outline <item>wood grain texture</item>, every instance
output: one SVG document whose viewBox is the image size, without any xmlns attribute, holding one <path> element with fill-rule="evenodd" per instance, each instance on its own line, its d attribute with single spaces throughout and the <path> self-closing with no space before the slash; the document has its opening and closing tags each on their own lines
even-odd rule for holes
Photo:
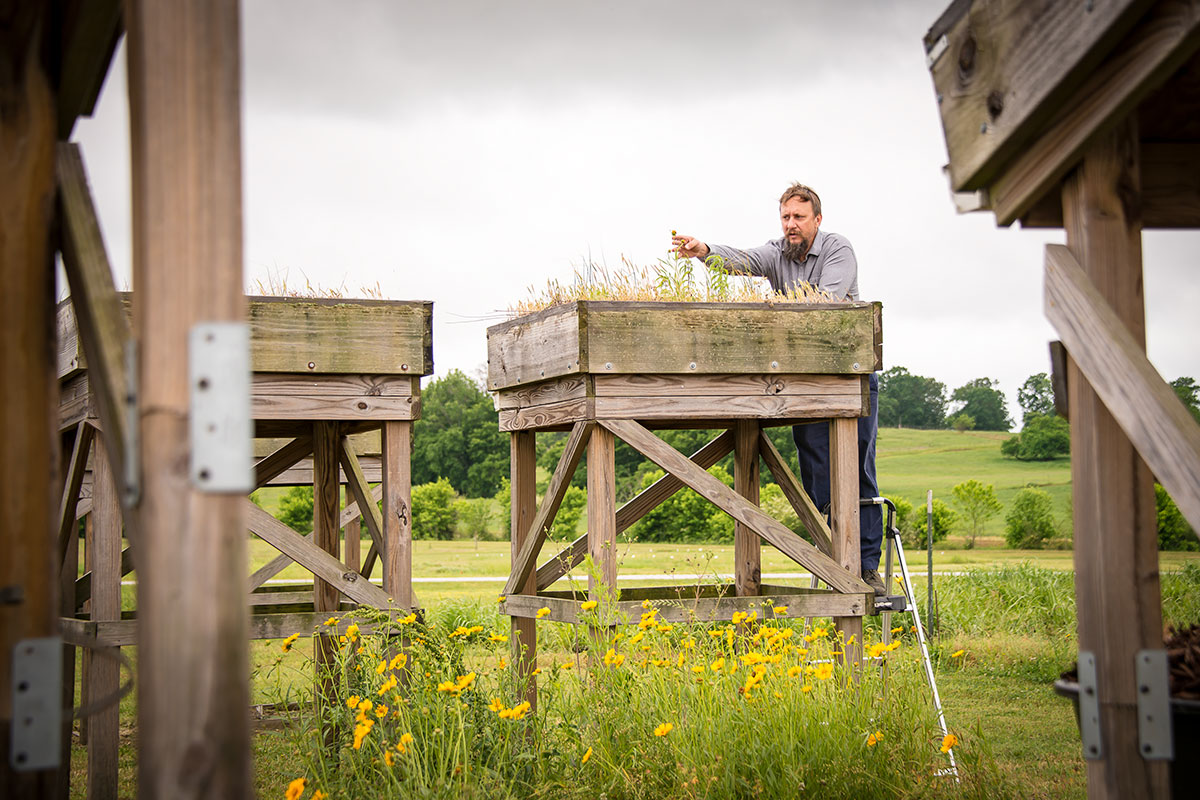
<svg viewBox="0 0 1200 800">
<path fill-rule="evenodd" d="M 589 599 L 604 600 L 617 590 L 616 552 L 615 457 L 615 438 L 610 430 L 598 428 L 591 432 L 587 445 L 587 520 L 588 554 L 592 561 L 594 571 L 588 574 Z"/>
<path fill-rule="evenodd" d="M 578 303 L 549 309 L 490 327 L 487 332 L 488 346 L 488 388 L 493 390 L 531 383 L 579 372 L 581 366 L 580 355 L 586 349 Z"/>
<path fill-rule="evenodd" d="M 563 427 L 568 427 L 579 421 L 586 419 L 591 415 L 589 403 L 587 399 L 576 399 L 549 403 L 542 405 L 518 409 L 500 409 L 499 414 L 499 429 L 505 432 Z"/>
<path fill-rule="evenodd" d="M 616 510 L 616 526 L 618 535 L 677 492 L 684 484 L 669 472 Z M 588 537 L 586 532 L 537 569 L 537 590 L 540 591 L 551 585 L 583 561 L 588 551 Z M 733 431 L 726 430 L 698 450 L 689 458 L 705 471 L 733 451 Z"/>
<path fill-rule="evenodd" d="M 1119 317 L 1094 286 L 1067 247 L 1049 244 L 1046 249 L 1045 311 L 1078 368 L 1135 448 L 1194 528 L 1200 529 L 1200 428 L 1175 393 L 1146 358 L 1143 348 L 1126 330 Z"/>
<path fill-rule="evenodd" d="M 305 434 L 294 439 L 281 446 L 273 452 L 256 462 L 255 467 L 255 487 L 261 487 L 267 484 L 289 469 L 299 461 L 310 456 L 313 451 L 313 438 L 311 434 Z"/>
<path fill-rule="evenodd" d="M 131 171 L 133 284 L 139 290 L 133 322 L 139 349 L 138 376 L 142 497 L 138 512 L 125 522 L 137 555 L 140 639 L 138 653 L 138 791 L 148 796 L 241 798 L 253 795 L 250 760 L 248 618 L 244 597 L 247 545 L 244 496 L 198 492 L 188 479 L 189 435 L 188 333 L 200 321 L 244 321 L 242 213 L 240 19 L 236 0 L 197 4 L 126 1 L 124 9 L 128 66 Z M 121 441 L 101 405 L 103 428 L 113 456 L 121 451 Z M 97 371 L 97 361 L 88 350 L 89 374 Z M 180 636 L 180 620 L 188 620 L 188 636 Z M 119 482 L 123 465 L 113 464 Z"/>
<path fill-rule="evenodd" d="M 1093 0 L 1087 3 L 1047 3 L 1034 0 L 994 0 L 972 3 L 968 11 L 944 32 L 949 46 L 931 69 L 950 160 L 951 186 L 957 192 L 988 187 L 1010 159 L 1035 138 L 1048 118 L 1054 115 L 1141 15 L 1152 5 L 1152 0 Z M 927 51 L 934 42 L 926 40 Z"/>
<path fill-rule="evenodd" d="M 832 557 L 831 533 L 824 517 L 804 490 L 802 484 L 789 469 L 785 460 L 769 437 L 763 432 L 759 433 L 759 448 L 763 460 L 795 512 L 820 551 Z"/>
<path fill-rule="evenodd" d="M 840 419 L 830 421 L 830 480 L 831 502 L 830 509 L 832 554 L 834 561 L 856 577 L 860 575 L 860 523 L 857 421 Z M 861 664 L 863 625 L 861 617 L 834 617 L 834 624 L 843 638 L 843 662 L 856 666 Z"/>
<path fill-rule="evenodd" d="M 387 544 L 385 540 L 383 517 L 378 505 L 371 499 L 371 489 L 366 480 L 357 458 L 348 442 L 347 437 L 342 436 L 338 443 L 338 456 L 339 462 L 347 478 L 347 491 L 361 517 L 376 548 L 380 553 L 386 555 L 387 551 Z"/>
<path fill-rule="evenodd" d="M 710 396 L 720 398 L 733 396 L 764 397 L 820 396 L 855 397 L 861 393 L 860 380 L 853 376 L 805 374 L 727 374 L 626 374 L 593 376 L 595 397 L 638 397 L 669 398 L 681 396 L 698 397 Z"/>
<path fill-rule="evenodd" d="M 519 555 L 536 513 L 536 457 L 535 436 L 534 432 L 515 432 L 510 435 L 511 514 L 511 530 L 510 557 L 514 563 Z M 537 696 L 537 684 L 533 673 L 537 668 L 537 648 L 536 625 L 534 620 L 512 616 L 510 622 L 510 645 L 518 699 L 528 701 L 536 710 Z M 530 576 L 521 588 L 521 594 L 535 594 L 535 577 Z"/>
<path fill-rule="evenodd" d="M 1075 583 L 1079 648 L 1096 654 L 1102 757 L 1086 761 L 1089 798 L 1165 798 L 1170 796 L 1168 762 L 1144 760 L 1139 752 L 1135 655 L 1141 649 L 1163 647 L 1153 476 L 1072 357 L 1068 361 L 1073 502 L 1075 533 Z M 1136 125 L 1128 122 L 1096 141 L 1068 182 L 1062 198 L 1068 247 L 1101 297 L 1113 309 L 1126 336 L 1144 348 L 1145 332 L 1140 224 L 1137 215 L 1139 167 Z"/>
<path fill-rule="evenodd" d="M 667 421 L 681 420 L 830 418 L 835 417 L 858 417 L 863 415 L 863 403 L 861 391 L 856 381 L 854 395 L 761 395 L 647 397 L 596 397 L 595 402 L 595 418 L 600 419 L 632 419 Z"/>
<path fill-rule="evenodd" d="M 1157 4 L 1120 44 L 1111 55 L 1066 101 L 1067 108 L 1056 116 L 1052 124 L 1040 132 L 1037 139 L 1022 149 L 990 186 L 992 208 L 1000 225 L 1008 225 L 1026 214 L 1047 193 L 1056 189 L 1064 177 L 1079 161 L 1087 145 L 1097 134 L 1110 130 L 1131 112 L 1200 48 L 1200 3 L 1195 0 L 1170 0 Z"/>
<path fill-rule="evenodd" d="M 76 427 L 72 450 L 67 465 L 66 475 L 58 514 L 56 558 L 61 562 L 69 546 L 77 542 L 77 506 L 89 456 L 91 452 L 95 429 L 85 422 L 81 422 Z M 102 449 L 104 445 L 99 445 L 96 450 Z"/>
<path fill-rule="evenodd" d="M 78 116 L 91 116 L 118 42 L 123 31 L 121 0 L 87 0 L 67 4 L 62 23 L 62 56 L 57 97 L 57 122 L 58 140 L 68 140 Z"/>
<path fill-rule="evenodd" d="M 510 576 L 502 592 L 507 595 L 516 593 L 527 584 L 539 553 L 577 468 L 596 424 L 580 422 L 575 425 L 567 441 L 530 528 L 522 537 L 522 545 L 513 562 Z"/>
<path fill-rule="evenodd" d="M 92 544 L 87 565 L 94 582 L 91 598 L 90 619 L 97 621 L 112 621 L 121 619 L 122 515 L 110 460 L 102 440 L 97 438 L 93 460 L 93 482 Z M 119 708 L 114 705 L 99 711 L 87 719 L 87 798 L 117 798 L 118 792 Z M 119 689 L 120 669 L 115 653 L 92 655 L 86 668 L 89 701 L 111 696 Z"/>
<path fill-rule="evenodd" d="M 748 420 L 737 422 L 734 428 L 735 441 L 734 458 L 734 490 L 749 503 L 757 506 L 759 502 L 759 429 L 757 423 Z M 734 552 L 735 583 L 738 596 L 758 596 L 761 579 L 761 540 L 755 531 L 745 523 L 738 521 L 735 525 Z"/>
<path fill-rule="evenodd" d="M 575 400 L 586 399 L 589 395 L 590 376 L 573 375 L 497 392 L 497 409 L 502 410 L 517 409 Z"/>
<path fill-rule="evenodd" d="M 412 588 L 412 542 L 411 475 L 412 423 L 401 421 L 389 421 L 384 424 L 382 432 L 382 477 L 383 501 L 382 518 L 383 586 L 398 608 L 407 609 L 417 607 L 417 600 Z"/>
<path fill-rule="evenodd" d="M 868 590 L 856 571 L 852 573 L 751 504 L 634 421 L 606 420 L 600 423 L 662 468 L 678 477 L 682 482 L 713 503 L 736 520 L 744 523 L 787 556 L 816 574 L 832 588 L 847 593 L 861 593 Z"/>
</svg>

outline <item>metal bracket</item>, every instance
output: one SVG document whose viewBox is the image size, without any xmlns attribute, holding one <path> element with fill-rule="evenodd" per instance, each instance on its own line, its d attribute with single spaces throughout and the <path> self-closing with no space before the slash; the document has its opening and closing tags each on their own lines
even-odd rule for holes
<svg viewBox="0 0 1200 800">
<path fill-rule="evenodd" d="M 1084 758 L 1088 760 L 1097 760 L 1102 758 L 1103 752 L 1100 724 L 1099 701 L 1097 683 L 1096 660 L 1093 652 L 1088 651 L 1080 651 L 1077 668 L 1079 689 L 1079 720 Z"/>
<path fill-rule="evenodd" d="M 948 48 L 948 37 L 943 33 L 930 47 L 926 55 L 927 68 L 931 70 L 934 65 Z"/>
<path fill-rule="evenodd" d="M 58 636 L 17 641 L 12 654 L 12 726 L 9 758 L 12 769 L 22 772 L 57 768 L 60 764 L 60 750 L 63 718 L 61 708 L 62 641 Z"/>
<path fill-rule="evenodd" d="M 207 322 L 196 324 L 189 333 L 189 366 L 190 400 L 189 417 L 191 462 L 190 475 L 193 486 L 199 491 L 215 493 L 247 493 L 255 489 L 252 444 L 253 430 L 250 399 L 250 338 L 248 325 L 243 322 Z"/>
<path fill-rule="evenodd" d="M 140 501 L 141 492 L 140 481 L 140 438 L 138 382 L 138 355 L 137 342 L 131 338 L 125 344 L 124 355 L 126 383 L 124 401 L 125 430 L 124 477 L 123 509 L 130 510 L 136 508 Z"/>
<path fill-rule="evenodd" d="M 1174 757 L 1167 652 L 1161 649 L 1138 651 L 1135 660 L 1136 668 L 1139 741 L 1139 750 L 1145 760 L 1168 760 Z"/>
</svg>

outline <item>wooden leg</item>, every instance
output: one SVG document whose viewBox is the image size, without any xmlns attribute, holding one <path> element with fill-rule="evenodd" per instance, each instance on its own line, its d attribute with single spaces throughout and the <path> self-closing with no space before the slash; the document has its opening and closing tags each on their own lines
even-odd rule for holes
<svg viewBox="0 0 1200 800">
<path fill-rule="evenodd" d="M 1087 762 L 1089 798 L 1163 798 L 1170 797 L 1168 761 L 1144 759 L 1139 750 L 1135 659 L 1138 649 L 1162 649 L 1162 626 L 1153 479 L 1144 462 L 1076 366 L 1069 359 L 1068 374 L 1075 543 L 1074 553 L 1079 649 L 1095 655 L 1102 755 Z M 1063 209 L 1068 248 L 1135 339 L 1144 344 L 1144 304 L 1142 292 L 1141 222 L 1138 216 L 1140 180 L 1136 123 L 1130 120 L 1094 143 L 1064 186 Z"/>
<path fill-rule="evenodd" d="M 399 608 L 411 608 L 414 604 L 412 589 L 411 467 L 411 422 L 406 421 L 384 422 L 382 431 L 383 531 L 385 550 L 383 587 Z"/>
<path fill-rule="evenodd" d="M 314 498 L 313 517 L 315 544 L 337 559 L 339 553 L 338 496 L 338 423 L 319 422 L 314 424 L 313 479 Z M 334 681 L 331 674 L 337 660 L 338 642 L 335 636 L 321 633 L 315 640 L 315 659 L 317 663 L 318 703 L 334 703 Z M 337 611 L 341 596 L 335 586 L 317 577 L 314 581 L 314 609 L 320 613 Z M 332 727 L 324 731 L 324 744 L 331 748 L 336 746 L 337 729 Z"/>
<path fill-rule="evenodd" d="M 841 418 L 830 421 L 831 535 L 834 559 L 857 576 L 860 571 L 860 543 L 859 474 L 857 450 L 857 420 L 853 418 Z M 844 645 L 844 663 L 857 667 L 861 662 L 861 651 L 863 626 L 862 617 L 844 617 L 834 619 L 836 628 L 842 636 Z"/>
<path fill-rule="evenodd" d="M 63 616 L 74 617 L 76 612 L 74 585 L 78 573 L 80 544 L 77 533 L 77 528 L 73 528 L 61 566 L 60 581 L 60 610 Z M 62 650 L 62 687 L 61 708 L 75 709 L 76 647 L 64 643 Z M 74 722 L 70 715 L 64 715 L 61 725 L 61 740 L 60 763 L 65 765 L 70 763 Z M 70 768 L 59 769 L 56 797 L 65 800 L 70 795 Z"/>
<path fill-rule="evenodd" d="M 588 551 L 595 568 L 599 570 L 599 581 L 595 574 L 589 575 L 589 598 L 600 600 L 602 594 L 607 594 L 614 598 L 618 596 L 615 547 L 616 527 L 615 486 L 615 439 L 611 431 L 598 427 L 592 434 L 588 442 L 587 475 Z"/>
<path fill-rule="evenodd" d="M 92 577 L 91 620 L 119 620 L 121 609 L 121 564 L 122 520 L 117 491 L 105 443 L 100 436 L 95 443 L 93 459 L 93 504 L 90 516 L 93 521 L 93 544 L 90 562 Z M 119 708 L 115 704 L 92 715 L 87 721 L 89 729 L 88 744 L 87 798 L 117 798 L 118 779 Z M 105 652 L 97 652 L 89 660 L 87 669 L 90 700 L 112 696 L 119 688 L 120 672 L 116 657 L 119 648 L 112 648 Z"/>
<path fill-rule="evenodd" d="M 512 432 L 510 440 L 511 482 L 511 559 L 517 561 L 524 539 L 533 523 L 537 508 L 536 487 L 536 461 L 535 434 L 530 431 Z M 513 617 L 511 621 L 511 637 L 512 659 L 521 698 L 531 703 L 535 711 L 537 702 L 536 681 L 533 674 L 537 667 L 536 620 Z M 531 574 L 519 591 L 523 594 L 536 594 L 536 575 Z"/>
<path fill-rule="evenodd" d="M 755 505 L 759 505 L 759 445 L 758 440 L 759 426 L 757 420 L 739 420 L 735 426 L 734 489 L 737 493 Z M 761 539 L 749 526 L 737 521 L 735 529 L 734 551 L 736 592 L 738 596 L 756 596 L 760 594 L 761 569 Z"/>
<path fill-rule="evenodd" d="M 344 551 L 343 560 L 349 569 L 358 572 L 361 566 L 361 540 L 360 535 L 361 527 L 358 516 L 347 521 L 342 527 L 342 538 Z M 348 488 L 344 490 L 343 501 L 343 509 L 354 503 Z"/>
</svg>

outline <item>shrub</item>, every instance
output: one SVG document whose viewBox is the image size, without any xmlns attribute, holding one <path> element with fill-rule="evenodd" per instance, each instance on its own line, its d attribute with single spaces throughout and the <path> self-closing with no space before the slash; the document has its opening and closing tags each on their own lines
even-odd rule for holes
<svg viewBox="0 0 1200 800">
<path fill-rule="evenodd" d="M 762 487 L 760 495 L 760 506 L 763 511 L 795 532 L 806 536 L 806 532 L 801 524 L 798 516 L 784 495 L 782 490 L 776 483 L 769 483 Z"/>
<path fill-rule="evenodd" d="M 454 504 L 456 494 L 448 479 L 443 477 L 434 482 L 412 487 L 412 521 L 413 537 L 417 539 L 433 539 L 448 540 L 453 538 L 456 520 Z"/>
<path fill-rule="evenodd" d="M 1158 538 L 1158 550 L 1200 551 L 1200 543 L 1195 532 L 1180 512 L 1173 500 L 1163 487 L 1156 483 L 1155 488 Z"/>
<path fill-rule="evenodd" d="M 970 414 L 960 411 L 948 420 L 950 427 L 959 433 L 975 429 L 975 420 Z"/>
<path fill-rule="evenodd" d="M 928 547 L 928 522 L 924 507 L 916 509 L 911 502 L 903 498 L 891 498 L 896 507 L 896 525 L 899 529 L 902 544 L 907 548 L 918 548 L 923 549 Z M 933 539 L 935 543 L 946 539 L 957 520 L 957 515 L 942 500 L 934 499 L 932 504 L 933 522 Z"/>
<path fill-rule="evenodd" d="M 1005 542 L 1011 547 L 1025 549 L 1041 549 L 1056 533 L 1056 525 L 1052 509 L 1052 501 L 1050 495 L 1042 489 L 1028 487 L 1018 492 L 1005 518 L 1006 524 Z"/>
<path fill-rule="evenodd" d="M 1070 435 L 1069 422 L 1055 415 L 1042 415 L 1034 414 L 1027 417 L 1025 425 L 1021 432 L 1005 441 L 1001 447 L 1002 455 L 1024 461 L 1046 461 L 1070 453 Z"/>
<path fill-rule="evenodd" d="M 313 530 L 314 499 L 312 486 L 297 486 L 291 488 L 281 497 L 279 506 L 278 519 L 298 532 L 307 534 Z"/>
<path fill-rule="evenodd" d="M 460 532 L 465 536 L 476 540 L 489 538 L 488 526 L 493 516 L 492 500 L 488 498 L 460 498 L 453 503 L 453 509 L 459 525 Z"/>
<path fill-rule="evenodd" d="M 729 516 L 690 489 L 684 488 L 648 513 L 631 530 L 638 540 L 654 542 L 694 542 L 727 543 L 733 541 L 734 523 Z M 728 486 L 732 486 L 733 481 L 727 470 L 717 465 L 707 471 Z M 643 488 L 647 487 L 663 475 L 662 470 L 646 474 L 643 478 Z"/>
<path fill-rule="evenodd" d="M 973 479 L 953 486 L 952 492 L 955 504 L 966 520 L 968 529 L 967 549 L 974 547 L 976 539 L 986 522 L 1002 510 L 1002 505 L 995 494 L 994 485 L 990 484 L 985 485 Z"/>
</svg>

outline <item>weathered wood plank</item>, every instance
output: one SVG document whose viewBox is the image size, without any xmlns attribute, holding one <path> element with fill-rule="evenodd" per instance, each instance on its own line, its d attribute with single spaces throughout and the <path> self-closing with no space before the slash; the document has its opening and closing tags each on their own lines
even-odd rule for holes
<svg viewBox="0 0 1200 800">
<path fill-rule="evenodd" d="M 407 422 L 389 421 L 384 424 L 382 433 L 384 501 L 382 519 L 383 525 L 382 548 L 385 554 L 383 574 L 384 588 L 400 608 L 416 608 L 418 601 L 412 589 L 412 537 L 411 480 L 412 425 Z"/>
<path fill-rule="evenodd" d="M 681 396 L 697 397 L 712 396 L 720 398 L 735 396 L 829 396 L 854 397 L 861 394 L 861 380 L 855 376 L 832 375 L 770 374 L 641 374 L 593 375 L 595 397 L 639 397 L 670 398 Z"/>
<path fill-rule="evenodd" d="M 589 376 L 573 375 L 497 392 L 497 409 L 504 410 L 526 408 L 573 400 L 587 399 L 589 392 Z"/>
<path fill-rule="evenodd" d="M 580 354 L 586 347 L 577 303 L 549 309 L 490 327 L 487 332 L 488 346 L 488 388 L 493 390 L 545 380 L 581 371 Z"/>
<path fill-rule="evenodd" d="M 802 485 L 788 467 L 783 457 L 769 437 L 764 432 L 760 432 L 759 437 L 760 452 L 764 462 L 819 550 L 832 557 L 831 533 L 824 517 L 804 490 Z"/>
<path fill-rule="evenodd" d="M 1021 150 L 997 177 L 990 189 L 991 203 L 999 225 L 1008 225 L 1025 214 L 1048 192 L 1055 190 L 1063 178 L 1079 161 L 1087 145 L 1098 133 L 1111 129 L 1200 48 L 1200 0 L 1170 0 L 1156 5 L 1113 52 L 1112 56 L 1096 69 L 1071 97 L 1069 108 L 1058 115 L 1050 126 L 1040 132 L 1037 139 Z"/>
<path fill-rule="evenodd" d="M 783 553 L 811 571 L 836 590 L 848 593 L 860 593 L 868 590 L 856 571 L 851 573 L 841 565 L 798 537 L 793 532 L 752 505 L 637 423 L 625 420 L 605 420 L 600 423 L 662 468 L 675 475 L 684 483 L 737 520 L 746 524 Z"/>
<path fill-rule="evenodd" d="M 114 52 L 123 30 L 121 0 L 86 0 L 81 2 L 70 3 L 62 25 L 61 63 L 57 99 L 57 123 L 58 139 L 68 141 L 77 117 L 91 115 L 105 78 Z M 115 784 L 109 791 L 116 793 Z"/>
<path fill-rule="evenodd" d="M 682 488 L 683 483 L 669 472 L 619 508 L 616 513 L 617 535 L 621 533 Z M 588 537 L 586 532 L 553 558 L 537 569 L 537 587 L 539 591 L 552 584 L 584 560 L 587 553 Z M 733 451 L 733 431 L 726 430 L 694 453 L 689 459 L 706 470 Z"/>
<path fill-rule="evenodd" d="M 1008 160 L 1034 139 L 1047 119 L 1053 116 L 1112 48 L 1152 4 L 1152 0 L 1093 0 L 1087 3 L 1047 3 L 1034 0 L 997 0 L 972 3 L 958 19 L 927 35 L 925 45 L 928 53 L 944 34 L 948 47 L 930 67 L 949 154 L 951 185 L 955 191 L 971 191 L 989 186 Z"/>
<path fill-rule="evenodd" d="M 420 415 L 420 398 L 411 396 L 401 397 L 371 397 L 367 396 L 337 397 L 299 397 L 255 393 L 251 399 L 252 416 L 257 420 L 277 419 L 282 420 L 355 420 L 418 419 Z"/>
<path fill-rule="evenodd" d="M 250 576 L 248 590 L 252 592 L 277 575 L 294 561 L 290 556 L 282 554 L 266 564 Z M 341 513 L 339 520 L 339 527 L 344 528 L 354 520 L 361 516 L 357 504 L 352 502 Z M 371 493 L 373 500 L 377 502 L 382 496 L 383 486 L 376 486 Z M 302 538 L 307 542 L 312 542 L 313 534 L 309 533 Z"/>
<path fill-rule="evenodd" d="M 98 423 L 97 410 L 93 404 L 89 390 L 86 372 L 76 372 L 73 376 L 60 383 L 59 392 L 58 426 L 60 431 L 65 431 L 84 421 L 90 420 Z"/>
<path fill-rule="evenodd" d="M 536 513 L 536 435 L 532 432 L 515 432 L 510 435 L 511 513 L 511 528 L 510 557 L 515 562 L 519 555 Z M 536 678 L 532 675 L 537 668 L 537 642 L 535 620 L 515 617 L 510 618 L 510 645 L 518 698 L 529 702 L 536 710 L 537 694 Z M 531 575 L 521 589 L 522 593 L 532 594 L 535 590 L 535 579 Z"/>
<path fill-rule="evenodd" d="M 92 575 L 90 568 L 75 581 L 75 609 L 80 609 L 91 596 L 91 581 Z M 124 577 L 133 571 L 134 567 L 133 553 L 130 547 L 124 547 L 120 553 L 119 577 Z"/>
<path fill-rule="evenodd" d="M 500 409 L 499 414 L 499 427 L 501 431 L 510 432 L 537 429 L 545 429 L 557 426 L 569 426 L 590 416 L 588 399 L 574 399 L 519 409 Z"/>
<path fill-rule="evenodd" d="M 94 437 L 95 429 L 85 422 L 80 422 L 76 428 L 75 436 L 59 508 L 57 532 L 57 560 L 61 563 L 69 546 L 77 540 L 77 503 Z M 96 450 L 102 449 L 102 444 Z"/>
<path fill-rule="evenodd" d="M 360 375 L 260 372 L 256 372 L 252 378 L 251 396 L 319 398 L 338 398 L 361 397 L 378 399 L 416 397 L 420 395 L 419 376 L 390 374 L 378 375 Z"/>
<path fill-rule="evenodd" d="M 246 797 L 253 793 L 250 758 L 248 616 L 243 597 L 246 564 L 245 499 L 241 494 L 202 492 L 189 481 L 188 457 L 190 392 L 188 338 L 196 322 L 242 322 L 247 314 L 243 290 L 240 31 L 238 3 L 226 0 L 203 4 L 127 2 L 125 7 L 131 157 L 133 285 L 137 286 L 138 402 L 142 497 L 136 513 L 125 520 L 137 556 L 140 639 L 138 653 L 138 792 L 147 796 Z M 119 455 L 126 440 L 100 405 L 109 456 Z M 89 374 L 95 388 L 98 360 L 87 350 Z M 124 465 L 112 458 L 118 482 Z M 188 620 L 188 636 L 180 636 L 181 620 Z"/>
<path fill-rule="evenodd" d="M 757 506 L 759 502 L 759 450 L 758 446 L 759 430 L 757 423 L 749 420 L 740 420 L 735 424 L 734 475 L 734 490 L 750 504 Z M 752 528 L 739 520 L 735 525 L 734 554 L 735 582 L 738 596 L 758 596 L 761 579 L 761 540 Z"/>
<path fill-rule="evenodd" d="M 383 609 L 388 608 L 387 596 L 383 590 L 364 580 L 356 573 L 349 573 L 341 562 L 307 538 L 301 536 L 246 499 L 247 528 L 252 532 L 310 571 L 321 580 L 334 586 L 336 591 L 359 603 Z"/>
<path fill-rule="evenodd" d="M 831 492 L 830 525 L 833 560 L 856 577 L 860 575 L 860 522 L 857 420 L 839 419 L 830 421 L 830 486 Z M 834 617 L 834 624 L 843 637 L 843 660 L 847 665 L 861 665 L 863 625 L 861 616 Z"/>
<path fill-rule="evenodd" d="M 504 594 L 516 593 L 525 586 L 536 564 L 536 560 L 576 470 L 582 458 L 595 425 L 581 422 L 575 425 L 566 443 L 562 454 L 548 485 L 542 501 L 528 531 L 522 537 L 522 546 L 513 560 L 511 574 L 503 589 Z"/>
<path fill-rule="evenodd" d="M 1169 762 L 1143 759 L 1139 746 L 1135 661 L 1138 650 L 1162 648 L 1162 625 L 1153 476 L 1074 359 L 1073 343 L 1068 342 L 1072 477 L 1075 536 L 1074 560 L 1079 649 L 1095 653 L 1102 753 L 1086 761 L 1089 798 L 1169 798 Z M 1145 340 L 1144 301 L 1142 292 L 1141 233 L 1137 215 L 1139 175 L 1136 126 L 1131 121 L 1101 138 L 1089 149 L 1064 190 L 1063 204 L 1068 247 L 1118 321 L 1114 325 L 1142 348 Z"/>
<path fill-rule="evenodd" d="M 851 395 L 761 395 L 647 397 L 596 397 L 595 402 L 595 417 L 600 419 L 680 420 L 812 418 L 855 417 L 864 416 L 863 399 L 859 383 L 855 382 L 856 393 Z"/>
<path fill-rule="evenodd" d="M 369 499 L 371 491 L 352 448 L 348 443 L 347 437 L 342 436 L 338 444 L 338 460 L 347 477 L 347 488 L 377 550 L 386 555 L 387 551 L 383 528 L 383 517 L 377 504 Z"/>
<path fill-rule="evenodd" d="M 588 554 L 595 566 L 588 578 L 589 599 L 602 600 L 609 594 L 616 591 L 617 583 L 616 561 L 615 472 L 615 438 L 610 430 L 598 428 L 592 431 L 587 443 L 587 520 Z"/>
<path fill-rule="evenodd" d="M 91 594 L 90 618 L 94 621 L 113 621 L 121 618 L 122 517 L 116 485 L 111 472 L 111 464 L 102 439 L 97 439 L 93 461 L 93 487 L 92 542 L 87 565 L 94 580 L 94 590 Z M 119 707 L 114 704 L 107 708 L 101 709 L 87 719 L 88 730 L 87 745 L 87 785 L 89 798 L 116 798 L 118 785 Z M 88 661 L 86 669 L 87 701 L 112 696 L 118 690 L 120 681 L 119 666 L 115 653 L 93 655 Z"/>
<path fill-rule="evenodd" d="M 1146 357 L 1143 349 L 1130 333 L 1066 246 L 1049 244 L 1046 248 L 1045 313 L 1058 332 L 1077 368 L 1165 489 L 1194 528 L 1200 529 L 1200 427 Z"/>
<path fill-rule="evenodd" d="M 267 484 L 301 460 L 311 455 L 313 451 L 313 439 L 310 433 L 298 437 L 283 445 L 278 449 L 256 462 L 255 467 L 255 486 L 261 487 Z"/>
</svg>

